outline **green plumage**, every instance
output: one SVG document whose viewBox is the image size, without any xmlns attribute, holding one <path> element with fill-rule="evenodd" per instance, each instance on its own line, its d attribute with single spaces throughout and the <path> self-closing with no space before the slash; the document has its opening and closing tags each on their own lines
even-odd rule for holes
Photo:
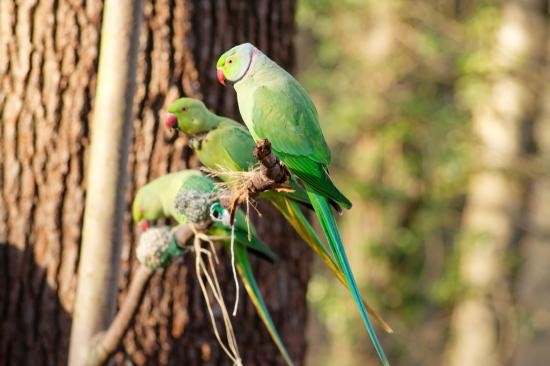
<svg viewBox="0 0 550 366">
<path fill-rule="evenodd" d="M 245 127 L 231 120 L 223 120 L 214 129 L 210 130 L 198 144 L 194 144 L 195 150 L 200 161 L 206 166 L 212 169 L 220 168 L 232 171 L 248 170 L 254 167 L 257 163 L 252 154 L 255 144 Z M 238 148 L 231 148 L 234 146 L 238 146 Z"/>
<path fill-rule="evenodd" d="M 272 150 L 293 174 L 303 182 L 326 237 L 333 256 L 344 274 L 362 318 L 379 357 L 384 365 L 389 364 L 372 326 L 358 290 L 332 213 L 330 209 L 330 204 L 350 209 L 351 203 L 335 186 L 329 176 L 327 168 L 331 159 L 330 151 L 320 128 L 317 111 L 311 99 L 296 79 L 248 42 L 235 47 L 224 53 L 217 62 L 218 73 L 228 80 L 232 81 L 237 93 L 238 105 L 244 122 L 255 140 L 267 139 L 271 142 Z"/>
<path fill-rule="evenodd" d="M 209 111 L 201 101 L 193 98 L 180 98 L 169 105 L 168 112 L 176 117 L 178 122 L 177 129 L 193 137 L 191 145 L 203 165 L 213 170 L 238 171 L 247 171 L 259 164 L 252 154 L 256 145 L 249 132 L 244 126 L 233 120 L 219 116 Z M 294 191 L 281 194 L 305 205 L 309 205 L 309 200 L 303 188 L 295 181 L 291 181 L 289 185 Z"/>
<path fill-rule="evenodd" d="M 253 157 L 252 152 L 255 147 L 255 143 L 252 137 L 245 127 L 235 121 L 217 115 L 209 111 L 201 101 L 191 98 L 181 98 L 170 104 L 168 111 L 177 118 L 177 129 L 189 135 L 192 139 L 192 145 L 200 161 L 207 167 L 214 170 L 239 171 L 247 170 L 257 164 L 257 160 Z M 344 286 L 349 287 L 346 277 L 325 246 L 303 213 L 298 202 L 310 205 L 309 199 L 303 188 L 293 179 L 289 184 L 296 191 L 292 194 L 273 191 L 267 191 L 262 193 L 261 197 L 270 201 L 293 227 L 303 240 L 309 245 L 341 282 Z M 369 312 L 387 332 L 392 332 L 391 328 L 369 305 L 364 303 Z"/>
<path fill-rule="evenodd" d="M 270 141 L 274 152 L 294 174 L 320 191 L 329 200 L 346 208 L 351 208 L 351 203 L 334 185 L 327 172 L 327 167 L 331 160 L 331 155 L 319 125 L 316 110 L 311 100 L 299 83 L 289 74 L 260 52 L 258 50 L 251 65 L 250 75 L 235 84 L 240 111 L 244 121 L 255 140 L 266 139 Z"/>
<path fill-rule="evenodd" d="M 174 201 L 182 183 L 186 181 L 189 177 L 202 174 L 196 170 L 183 170 L 181 171 L 167 174 L 152 181 L 141 187 L 136 194 L 132 206 L 132 215 L 135 222 L 137 223 L 143 220 L 153 221 L 160 218 L 173 217 L 177 214 L 174 207 Z"/>
<path fill-rule="evenodd" d="M 201 218 L 205 216 L 204 212 L 210 212 L 214 206 L 218 205 L 214 195 L 215 187 L 212 181 L 196 170 L 187 170 L 165 175 L 143 186 L 137 193 L 133 203 L 133 217 L 136 222 L 143 220 L 156 220 L 164 218 L 171 218 L 180 223 L 191 222 L 197 224 L 202 222 L 193 222 L 190 218 Z M 248 250 L 252 250 L 271 260 L 276 258 L 275 254 L 258 238 L 254 227 L 250 223 L 251 240 L 248 239 L 248 227 L 244 214 L 239 210 L 236 215 L 235 226 L 235 263 L 246 290 L 261 318 L 288 365 L 294 365 L 278 333 L 260 293 L 249 263 Z M 208 230 L 207 235 L 227 238 L 222 242 L 229 248 L 232 227 L 226 226 L 222 222 L 215 221 Z M 203 202 L 209 206 L 202 206 L 196 202 Z"/>
</svg>

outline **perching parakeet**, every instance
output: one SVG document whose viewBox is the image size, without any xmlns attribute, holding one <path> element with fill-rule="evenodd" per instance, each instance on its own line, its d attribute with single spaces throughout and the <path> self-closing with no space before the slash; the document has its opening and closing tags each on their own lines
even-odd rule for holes
<svg viewBox="0 0 550 366">
<path fill-rule="evenodd" d="M 266 139 L 270 141 L 272 150 L 294 176 L 298 177 L 303 183 L 326 237 L 333 255 L 351 287 L 353 296 L 377 353 L 384 366 L 389 363 L 372 326 L 356 285 L 330 205 L 337 207 L 351 208 L 351 203 L 335 186 L 328 173 L 328 166 L 331 160 L 331 154 L 320 127 L 316 109 L 310 97 L 296 79 L 250 43 L 246 43 L 234 47 L 221 55 L 216 64 L 218 80 L 224 85 L 226 80 L 231 82 L 236 90 L 239 109 L 244 122 L 253 137 L 256 141 Z"/>
<path fill-rule="evenodd" d="M 166 127 L 176 129 L 192 137 L 192 146 L 201 162 L 208 168 L 215 170 L 223 169 L 227 171 L 245 171 L 258 163 L 252 153 L 256 143 L 244 126 L 231 119 L 219 116 L 208 110 L 202 101 L 191 98 L 180 98 L 170 104 L 166 120 Z M 309 204 L 309 200 L 302 187 L 295 182 L 290 183 L 295 190 L 294 194 L 270 190 L 262 193 L 262 197 L 268 199 L 282 214 L 306 243 L 318 254 L 330 270 L 334 273 L 344 286 L 349 287 L 345 277 L 340 268 L 334 261 L 304 215 L 297 202 Z M 365 303 L 368 311 L 388 332 L 393 331 L 378 314 Z"/>
<path fill-rule="evenodd" d="M 133 220 L 140 226 L 142 230 L 147 230 L 151 221 L 155 221 L 164 218 L 175 218 L 177 214 L 174 204 L 175 199 L 182 184 L 185 180 L 192 176 L 202 176 L 202 172 L 195 170 L 181 170 L 181 171 L 164 175 L 144 185 L 137 191 L 132 204 L 132 212 Z"/>
<path fill-rule="evenodd" d="M 208 195 L 215 192 L 214 183 L 197 170 L 183 170 L 178 172 L 164 175 L 150 182 L 139 189 L 135 197 L 132 207 L 133 218 L 143 229 L 149 226 L 142 223 L 170 217 L 180 223 L 200 223 L 205 217 L 205 213 L 212 218 L 213 222 L 206 234 L 211 236 L 228 238 L 222 242 L 229 248 L 231 229 L 219 219 L 225 214 L 228 218 L 228 213 L 223 213 L 224 209 L 213 195 Z M 246 290 L 277 347 L 288 365 L 294 365 L 272 320 L 256 282 L 249 262 L 247 249 L 250 249 L 273 261 L 277 257 L 257 236 L 254 227 L 250 223 L 251 241 L 248 240 L 248 226 L 243 212 L 239 210 L 236 214 L 234 234 L 235 234 L 235 263 Z"/>
</svg>

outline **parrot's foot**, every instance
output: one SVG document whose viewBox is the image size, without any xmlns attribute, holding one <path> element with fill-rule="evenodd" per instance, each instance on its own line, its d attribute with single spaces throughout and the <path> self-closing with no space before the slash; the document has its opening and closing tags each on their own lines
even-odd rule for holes
<svg viewBox="0 0 550 366">
<path fill-rule="evenodd" d="M 264 139 L 256 142 L 256 146 L 253 152 L 254 156 L 257 160 L 261 161 L 268 157 L 271 153 L 271 144 L 269 140 L 268 139 Z"/>
<path fill-rule="evenodd" d="M 275 190 L 281 192 L 294 192 L 294 190 L 285 184 L 290 177 L 290 173 L 272 151 L 270 142 L 266 139 L 258 141 L 253 153 L 260 163 L 258 168 L 250 171 L 240 172 L 208 171 L 212 174 L 225 177 L 225 180 L 229 180 L 233 183 L 226 186 L 226 192 L 219 197 L 222 205 L 230 212 L 232 224 L 236 210 L 239 205 L 244 204 L 248 207 L 251 203 L 253 207 L 253 198 L 260 193 L 269 190 Z"/>
<path fill-rule="evenodd" d="M 284 184 L 290 176 L 289 172 L 271 150 L 271 144 L 267 138 L 256 142 L 256 146 L 253 152 L 253 154 L 260 163 L 261 172 L 267 178 L 277 184 Z"/>
</svg>

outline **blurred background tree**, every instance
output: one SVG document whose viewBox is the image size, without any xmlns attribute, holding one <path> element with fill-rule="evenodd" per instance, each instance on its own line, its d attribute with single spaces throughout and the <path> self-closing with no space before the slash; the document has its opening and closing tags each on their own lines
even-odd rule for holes
<svg viewBox="0 0 550 366">
<path fill-rule="evenodd" d="M 515 359 L 518 365 L 539 365 L 550 360 L 550 351 L 541 349 L 548 343 L 548 299 L 541 300 L 534 294 L 550 287 L 541 283 L 548 273 L 543 260 L 549 261 L 541 218 L 545 211 L 541 206 L 550 186 L 541 176 L 548 175 L 549 158 L 542 147 L 550 127 L 541 110 L 545 110 L 542 87 L 549 84 L 544 56 L 548 48 L 548 4 L 544 1 L 383 1 L 360 0 L 328 1 L 303 0 L 298 7 L 299 38 L 297 50 L 299 77 L 314 98 L 335 159 L 331 171 L 355 205 L 340 218 L 344 239 L 367 299 L 374 302 L 395 329 L 395 335 L 382 335 L 394 365 L 502 365 Z M 351 302 L 323 271 L 318 271 L 310 284 L 308 296 L 313 306 L 310 328 L 311 346 L 308 359 L 310 365 L 363 365 L 375 362 Z M 473 298 L 479 299 L 486 315 L 461 314 L 463 306 Z M 476 181 L 487 174 L 500 176 L 476 188 Z M 540 344 L 536 357 L 532 343 Z M 535 177 L 539 191 L 532 192 Z"/>
</svg>

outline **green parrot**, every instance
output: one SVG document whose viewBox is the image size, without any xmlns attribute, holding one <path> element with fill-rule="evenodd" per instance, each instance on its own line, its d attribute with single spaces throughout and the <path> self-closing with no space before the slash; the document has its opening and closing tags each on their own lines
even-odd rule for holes
<svg viewBox="0 0 550 366">
<path fill-rule="evenodd" d="M 225 237 L 224 244 L 229 247 L 231 232 L 231 228 L 223 218 L 229 218 L 229 214 L 216 199 L 214 195 L 215 187 L 212 181 L 197 170 L 183 170 L 178 172 L 167 174 L 152 181 L 140 188 L 136 194 L 132 206 L 133 219 L 142 229 L 147 230 L 151 221 L 167 218 L 172 218 L 181 224 L 186 223 L 200 223 L 206 219 L 205 214 L 210 216 L 213 222 L 206 234 L 215 237 Z M 276 259 L 276 255 L 257 237 L 254 227 L 250 224 L 251 240 L 248 240 L 248 226 L 244 213 L 240 210 L 236 212 L 235 223 L 235 261 L 237 269 L 247 292 L 258 313 L 288 366 L 293 364 L 288 352 L 272 320 L 258 287 L 252 271 L 248 256 L 247 249 L 251 250 L 272 261 Z"/>
<path fill-rule="evenodd" d="M 178 172 L 171 173 L 161 176 L 141 187 L 137 192 L 134 198 L 132 206 L 132 213 L 133 219 L 140 227 L 144 231 L 148 229 L 151 222 L 163 218 L 175 218 L 177 214 L 174 204 L 174 202 L 183 182 L 192 176 L 202 176 L 202 172 L 195 170 L 182 170 Z"/>
<path fill-rule="evenodd" d="M 377 337 L 371 323 L 359 292 L 330 206 L 335 206 L 340 213 L 342 207 L 349 209 L 353 205 L 335 186 L 327 172 L 331 159 L 331 153 L 321 130 L 316 109 L 310 97 L 296 79 L 250 43 L 246 43 L 234 47 L 222 54 L 216 63 L 218 80 L 225 85 L 226 80 L 232 83 L 236 91 L 239 109 L 244 122 L 255 140 L 268 139 L 275 154 L 284 164 L 292 174 L 302 181 L 327 239 L 332 253 L 343 272 L 352 290 L 352 294 L 378 356 L 384 365 L 388 366 L 389 362 Z"/>
<path fill-rule="evenodd" d="M 180 98 L 169 105 L 165 123 L 167 128 L 172 129 L 174 128 L 192 137 L 191 145 L 201 162 L 208 168 L 215 170 L 222 168 L 229 171 L 246 171 L 258 163 L 252 153 L 256 143 L 244 126 L 231 119 L 219 116 L 208 110 L 202 101 L 192 98 Z M 341 282 L 344 286 L 349 287 L 343 272 L 335 262 L 303 213 L 298 202 L 309 206 L 309 200 L 302 187 L 293 180 L 290 184 L 294 189 L 294 193 L 271 191 L 263 192 L 261 196 L 269 201 L 277 208 L 305 242 L 309 245 Z M 365 302 L 367 310 L 387 332 L 393 332 L 390 326 Z"/>
</svg>

